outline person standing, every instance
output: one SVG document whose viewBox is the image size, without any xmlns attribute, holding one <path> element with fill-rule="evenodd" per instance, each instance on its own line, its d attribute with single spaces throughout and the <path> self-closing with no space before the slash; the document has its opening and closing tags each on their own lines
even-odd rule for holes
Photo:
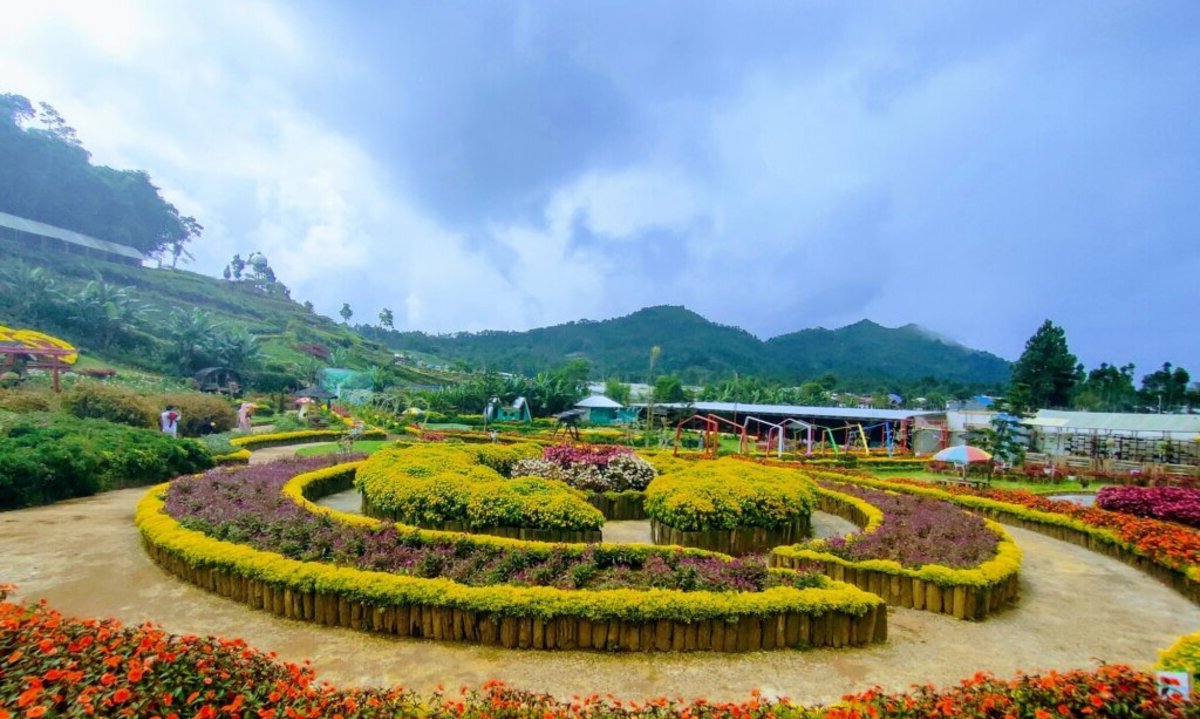
<svg viewBox="0 0 1200 719">
<path fill-rule="evenodd" d="M 251 432 L 251 422 L 250 418 L 254 409 L 254 405 L 250 403 L 243 403 L 239 408 L 237 415 L 238 417 L 238 427 L 241 432 Z"/>
<path fill-rule="evenodd" d="M 165 409 L 160 415 L 160 427 L 162 432 L 168 434 L 173 437 L 177 437 L 178 424 L 181 416 L 173 405 L 167 405 Z"/>
</svg>

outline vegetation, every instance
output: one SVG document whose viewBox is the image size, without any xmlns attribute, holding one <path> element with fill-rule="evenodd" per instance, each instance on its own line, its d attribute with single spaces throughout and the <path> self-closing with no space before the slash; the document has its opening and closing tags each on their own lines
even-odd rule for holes
<svg viewBox="0 0 1200 719">
<path fill-rule="evenodd" d="M 1013 368 L 1012 384 L 1008 397 L 1010 403 L 1017 412 L 1031 411 L 1041 408 L 1065 408 L 1069 406 L 1073 390 L 1076 383 L 1076 357 L 1068 350 L 1064 329 L 1047 320 L 1027 342 L 1024 352 Z"/>
<path fill-rule="evenodd" d="M 181 474 L 196 472 L 214 466 L 210 454 L 202 445 L 192 440 L 177 440 L 154 430 L 135 428 L 96 419 L 78 419 L 57 414 L 35 413 L 4 418 L 0 425 L 0 510 L 45 504 L 113 489 L 156 483 Z"/>
<path fill-rule="evenodd" d="M 184 246 L 203 231 L 194 218 L 181 216 L 176 208 L 164 200 L 146 172 L 137 170 L 120 170 L 91 164 L 90 157 L 73 130 L 53 107 L 43 101 L 36 110 L 28 98 L 13 94 L 0 94 L 0 211 L 125 245 L 150 255 L 170 255 L 173 265 L 186 251 Z"/>
<path fill-rule="evenodd" d="M 632 381 L 646 380 L 645 355 L 651 346 L 662 347 L 658 370 L 694 385 L 739 373 L 790 383 L 835 371 L 849 383 L 865 382 L 872 388 L 878 381 L 919 380 L 936 368 L 938 378 L 982 387 L 1003 385 L 1009 378 L 1008 363 L 1000 358 L 941 341 L 914 325 L 889 330 L 866 320 L 838 330 L 806 330 L 762 341 L 742 329 L 718 325 L 682 307 L 661 306 L 646 308 L 625 317 L 601 321 L 586 320 L 522 332 L 487 332 L 432 336 L 417 332 L 392 332 L 376 327 L 358 326 L 358 331 L 399 351 L 416 351 L 451 359 L 461 359 L 474 366 L 533 375 L 576 357 L 585 358 L 605 376 Z"/>
<path fill-rule="evenodd" d="M 813 482 L 798 473 L 772 469 L 730 459 L 722 459 L 712 462 L 704 462 L 666 474 L 654 480 L 646 490 L 646 512 L 648 516 L 678 530 L 697 531 L 751 527 L 783 527 L 798 521 L 806 523 L 815 506 Z"/>
</svg>

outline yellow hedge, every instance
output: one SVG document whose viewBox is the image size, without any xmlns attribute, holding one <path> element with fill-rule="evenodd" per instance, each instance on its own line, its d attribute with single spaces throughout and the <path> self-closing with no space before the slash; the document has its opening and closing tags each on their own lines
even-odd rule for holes
<svg viewBox="0 0 1200 719">
<path fill-rule="evenodd" d="M 685 592 L 670 590 L 623 590 L 573 591 L 547 587 L 468 587 L 446 579 L 425 579 L 294 560 L 280 555 L 218 540 L 186 528 L 164 512 L 163 499 L 167 484 L 153 487 L 138 504 L 135 521 L 144 541 L 186 561 L 190 566 L 227 572 L 297 591 L 333 595 L 378 606 L 414 605 L 447 607 L 502 616 L 550 618 L 579 617 L 595 620 L 649 621 L 663 619 L 687 622 L 710 620 L 734 620 L 743 616 L 764 616 L 791 612 L 815 616 L 834 610 L 859 617 L 882 605 L 880 598 L 846 584 L 828 581 L 822 587 L 805 589 L 777 588 L 751 593 Z"/>
<path fill-rule="evenodd" d="M 347 433 L 347 429 L 314 429 L 288 432 L 265 434 L 257 434 L 234 438 L 229 441 L 233 446 L 254 449 L 257 445 L 313 442 L 334 440 L 339 439 Z M 381 430 L 372 428 L 365 431 L 361 438 L 366 439 L 386 439 L 386 433 Z"/>
</svg>

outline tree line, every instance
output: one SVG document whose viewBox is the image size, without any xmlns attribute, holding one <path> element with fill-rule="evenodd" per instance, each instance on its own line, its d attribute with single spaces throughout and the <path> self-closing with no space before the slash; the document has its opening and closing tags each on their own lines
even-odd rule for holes
<svg viewBox="0 0 1200 719">
<path fill-rule="evenodd" d="M 125 245 L 161 260 L 168 258 L 173 266 L 181 259 L 191 258 L 185 246 L 202 233 L 203 227 L 192 217 L 184 216 L 170 203 L 164 200 L 145 170 L 118 170 L 92 164 L 90 155 L 66 121 L 52 106 L 44 102 L 35 107 L 24 95 L 0 94 L 0 211 Z"/>
<path fill-rule="evenodd" d="M 1064 330 L 1047 319 L 1027 342 L 1020 358 L 1014 366 L 1012 379 L 1007 395 L 1010 407 L 1016 412 L 1029 412 L 1044 408 L 1118 412 L 1190 412 L 1200 405 L 1200 388 L 1192 384 L 1190 374 L 1185 368 L 1166 362 L 1159 368 L 1142 376 L 1140 388 L 1134 386 L 1135 366 L 1131 363 L 1118 366 L 1104 362 L 1090 371 L 1070 352 Z"/>
</svg>

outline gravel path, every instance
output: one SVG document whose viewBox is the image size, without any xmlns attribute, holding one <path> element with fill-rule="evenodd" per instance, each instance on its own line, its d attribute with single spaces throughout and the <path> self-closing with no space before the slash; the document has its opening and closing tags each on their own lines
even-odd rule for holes
<svg viewBox="0 0 1200 719">
<path fill-rule="evenodd" d="M 889 642 L 867 649 L 745 654 L 628 655 L 576 652 L 525 652 L 381 637 L 281 619 L 201 591 L 163 572 L 146 558 L 132 523 L 134 507 L 145 490 L 134 488 L 40 508 L 0 513 L 0 583 L 18 583 L 17 600 L 44 599 L 67 614 L 84 617 L 115 616 L 130 624 L 153 620 L 171 632 L 243 637 L 252 645 L 294 662 L 311 657 L 321 677 L 340 683 L 397 684 L 431 691 L 437 684 L 476 686 L 491 678 L 563 696 L 607 691 L 624 698 L 643 698 L 659 694 L 716 699 L 744 699 L 751 688 L 808 702 L 834 702 L 843 694 L 877 684 L 897 690 L 914 683 L 950 684 L 981 669 L 1007 676 L 1014 671 L 1094 667 L 1098 661 L 1146 666 L 1180 634 L 1200 629 L 1200 609 L 1164 586 L 1117 561 L 1025 530 L 1009 529 L 1026 554 L 1020 605 L 979 624 L 911 610 L 892 610 L 889 615 Z"/>
</svg>

